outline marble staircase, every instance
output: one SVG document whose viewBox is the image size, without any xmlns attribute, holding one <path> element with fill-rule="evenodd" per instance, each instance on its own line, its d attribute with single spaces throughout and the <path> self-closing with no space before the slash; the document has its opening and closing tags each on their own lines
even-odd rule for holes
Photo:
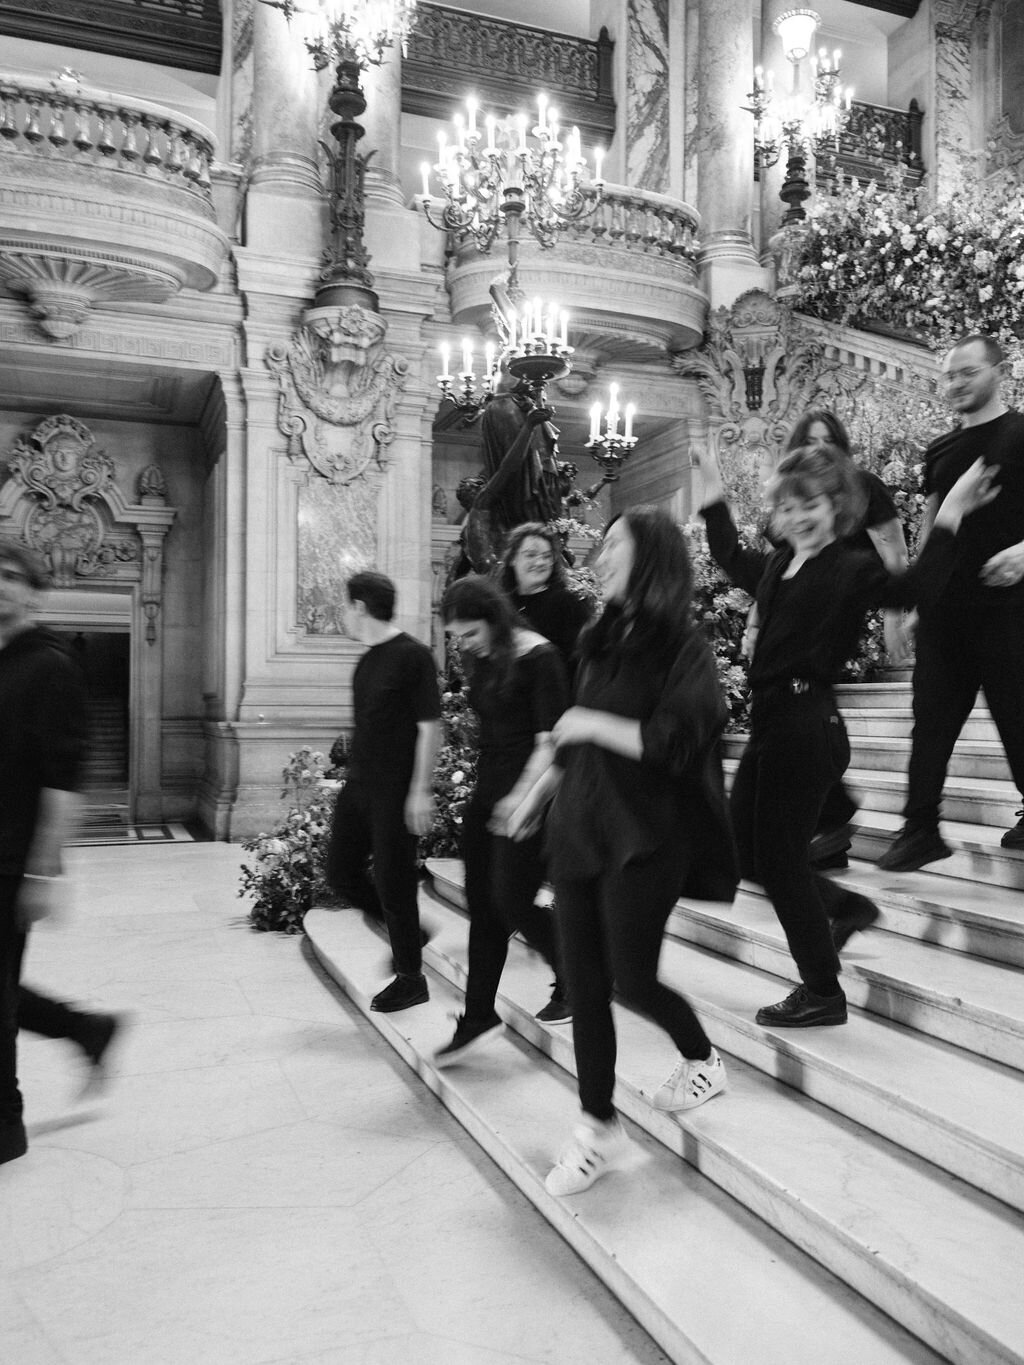
<svg viewBox="0 0 1024 1365">
<path fill-rule="evenodd" d="M 756 1008 L 783 995 L 794 976 L 781 931 L 758 887 L 744 884 L 734 905 L 680 901 L 667 930 L 661 971 L 692 999 L 727 1066 L 729 1090 L 687 1116 L 654 1111 L 649 1099 L 675 1061 L 672 1046 L 651 1023 L 615 1005 L 620 1044 L 616 1101 L 637 1147 L 633 1169 L 608 1176 L 583 1195 L 556 1201 L 544 1191 L 543 1177 L 577 1114 L 570 1026 L 542 1026 L 534 1017 L 550 990 L 548 968 L 514 937 L 498 1004 L 508 1032 L 476 1057 L 440 1073 L 431 1062 L 432 1050 L 451 1035 L 445 1009 L 460 1010 L 467 948 L 460 863 L 433 862 L 421 909 L 435 931 L 426 953 L 432 1001 L 396 1016 L 369 1013 L 369 999 L 387 977 L 386 949 L 354 911 L 311 910 L 305 928 L 319 957 L 373 1023 L 675 1362 L 750 1365 L 805 1359 L 832 1365 L 941 1361 L 972 1365 L 1009 1365 L 1024 1360 L 1020 1267 L 1024 1260 L 1024 902 L 1024 855 L 998 848 L 999 827 L 987 824 L 976 818 L 943 825 L 955 857 L 916 874 L 886 875 L 860 856 L 839 876 L 880 903 L 880 927 L 851 941 L 844 953 L 844 985 L 851 1007 L 850 1024 L 838 1030 L 771 1031 L 753 1024 Z M 890 688 L 842 698 L 859 763 L 870 742 L 906 739 L 910 705 Z M 882 846 L 888 827 L 874 804 L 878 769 L 862 764 L 864 805 L 859 815 L 854 851 L 862 855 Z M 986 715 L 977 713 L 963 744 L 991 743 Z"/>
</svg>

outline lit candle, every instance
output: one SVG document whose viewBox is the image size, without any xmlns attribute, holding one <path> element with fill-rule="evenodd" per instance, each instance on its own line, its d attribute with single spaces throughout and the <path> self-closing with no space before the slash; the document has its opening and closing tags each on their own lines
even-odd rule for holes
<svg viewBox="0 0 1024 1365">
<path fill-rule="evenodd" d="M 578 127 L 574 126 L 571 131 L 569 142 L 569 153 L 572 170 L 576 170 L 581 159 L 581 141 Z"/>
<path fill-rule="evenodd" d="M 542 300 L 537 296 L 533 302 L 532 320 L 533 324 L 533 330 L 532 334 L 535 340 L 542 340 L 543 316 Z"/>
<path fill-rule="evenodd" d="M 453 122 L 455 130 L 457 148 L 462 149 L 465 145 L 465 121 L 460 111 L 456 112 L 453 118 Z"/>
<path fill-rule="evenodd" d="M 486 149 L 488 153 L 495 153 L 497 150 L 495 138 L 495 119 L 493 115 L 487 115 L 485 119 L 485 125 L 488 140 Z"/>
<path fill-rule="evenodd" d="M 450 378 L 450 345 L 442 342 L 439 348 L 442 359 L 442 372 L 440 377 L 444 379 Z"/>
<path fill-rule="evenodd" d="M 599 402 L 592 405 L 590 409 L 590 417 L 591 421 L 589 439 L 590 442 L 596 442 L 599 436 L 601 407 Z"/>
<path fill-rule="evenodd" d="M 526 133 L 527 121 L 524 115 L 518 115 L 516 121 L 519 137 L 518 153 L 523 154 L 527 153 Z"/>
<path fill-rule="evenodd" d="M 423 185 L 422 191 L 424 198 L 430 198 L 430 189 L 429 185 L 430 169 L 428 163 L 424 162 L 421 165 Z"/>
<path fill-rule="evenodd" d="M 473 97 L 467 98 L 468 124 L 467 134 L 471 139 L 477 136 L 477 125 L 476 121 L 478 108 L 478 101 Z"/>
<path fill-rule="evenodd" d="M 463 354 L 462 373 L 465 375 L 472 375 L 473 369 L 473 360 L 472 343 L 468 339 L 464 339 L 462 345 Z"/>
<path fill-rule="evenodd" d="M 613 383 L 609 387 L 609 404 L 606 421 L 608 435 L 613 437 L 617 434 L 618 418 L 619 411 L 617 402 L 618 392 L 618 385 Z"/>
<path fill-rule="evenodd" d="M 523 342 L 524 346 L 528 344 L 532 335 L 532 329 L 531 325 L 532 319 L 532 306 L 528 301 L 524 304 L 523 313 Z"/>
<path fill-rule="evenodd" d="M 602 178 L 602 168 L 604 153 L 603 148 L 596 148 L 594 153 L 595 157 L 595 170 L 594 179 L 596 183 L 603 183 Z"/>
<path fill-rule="evenodd" d="M 841 56 L 841 50 L 837 48 L 834 50 L 833 57 L 834 69 L 838 72 Z"/>
<path fill-rule="evenodd" d="M 846 108 L 848 111 L 851 107 L 853 95 L 853 87 L 848 87 L 845 96 L 845 102 Z"/>
<path fill-rule="evenodd" d="M 546 350 L 552 350 L 556 339 L 556 319 L 557 315 L 555 305 L 551 304 L 548 311 L 545 328 Z"/>
<path fill-rule="evenodd" d="M 547 97 L 544 93 L 540 93 L 537 98 L 538 112 L 538 127 L 543 132 L 547 124 Z"/>
<path fill-rule="evenodd" d="M 569 317 L 567 311 L 562 310 L 560 316 L 560 347 L 565 350 L 568 346 L 568 323 Z"/>
<path fill-rule="evenodd" d="M 763 88 L 763 68 L 760 66 L 755 66 L 754 73 L 754 89 L 756 93 Z"/>
<path fill-rule="evenodd" d="M 514 310 L 509 319 L 509 328 L 508 349 L 510 353 L 514 353 L 516 349 L 517 337 L 517 318 Z"/>
<path fill-rule="evenodd" d="M 774 91 L 774 72 L 770 69 L 767 73 L 767 94 L 769 99 L 773 97 Z"/>
<path fill-rule="evenodd" d="M 485 345 L 484 368 L 484 374 L 483 378 L 485 390 L 490 391 L 494 371 L 495 349 L 493 343 L 489 342 Z"/>
<path fill-rule="evenodd" d="M 556 108 L 550 108 L 548 112 L 548 131 L 552 139 L 557 141 L 560 129 L 559 112 Z"/>
<path fill-rule="evenodd" d="M 623 437 L 627 441 L 632 440 L 633 436 L 632 428 L 636 409 L 636 405 L 630 402 L 625 409 Z"/>
</svg>

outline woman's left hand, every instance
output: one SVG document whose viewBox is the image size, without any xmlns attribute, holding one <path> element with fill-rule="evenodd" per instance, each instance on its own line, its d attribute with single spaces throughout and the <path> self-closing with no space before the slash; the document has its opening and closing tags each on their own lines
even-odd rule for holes
<svg viewBox="0 0 1024 1365">
<path fill-rule="evenodd" d="M 509 837 L 508 828 L 509 821 L 513 815 L 522 803 L 523 799 L 522 794 L 510 793 L 496 801 L 487 825 L 488 832 L 503 837 Z"/>
<path fill-rule="evenodd" d="M 593 740 L 595 727 L 594 722 L 597 713 L 590 709 L 578 706 L 573 706 L 563 713 L 552 730 L 552 738 L 557 748 L 569 745 L 587 743 Z"/>
</svg>

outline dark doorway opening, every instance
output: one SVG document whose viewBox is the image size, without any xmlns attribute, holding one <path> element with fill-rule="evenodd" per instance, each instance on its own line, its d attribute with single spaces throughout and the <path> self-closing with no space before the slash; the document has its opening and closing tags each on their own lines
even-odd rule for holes
<svg viewBox="0 0 1024 1365">
<path fill-rule="evenodd" d="M 130 637 L 129 632 L 65 630 L 59 631 L 80 663 L 86 680 L 88 701 L 88 736 L 81 777 L 81 787 L 88 810 L 87 821 L 106 820 L 113 826 L 130 822 Z"/>
</svg>

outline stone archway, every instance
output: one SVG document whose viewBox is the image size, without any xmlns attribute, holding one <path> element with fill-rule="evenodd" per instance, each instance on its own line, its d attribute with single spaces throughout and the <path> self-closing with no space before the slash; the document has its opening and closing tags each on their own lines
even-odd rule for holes
<svg viewBox="0 0 1024 1365">
<path fill-rule="evenodd" d="M 165 478 L 157 465 L 148 466 L 137 478 L 137 501 L 129 502 L 118 485 L 116 460 L 97 448 L 88 426 L 62 413 L 41 421 L 29 435 L 20 437 L 2 459 L 4 481 L 0 491 L 0 531 L 26 543 L 47 559 L 56 593 L 73 603 L 104 593 L 125 602 L 131 654 L 129 791 L 132 820 L 162 820 L 162 687 L 164 656 L 162 627 L 164 543 L 177 511 L 168 505 Z M 73 605 L 69 614 L 79 627 L 87 617 Z"/>
</svg>

